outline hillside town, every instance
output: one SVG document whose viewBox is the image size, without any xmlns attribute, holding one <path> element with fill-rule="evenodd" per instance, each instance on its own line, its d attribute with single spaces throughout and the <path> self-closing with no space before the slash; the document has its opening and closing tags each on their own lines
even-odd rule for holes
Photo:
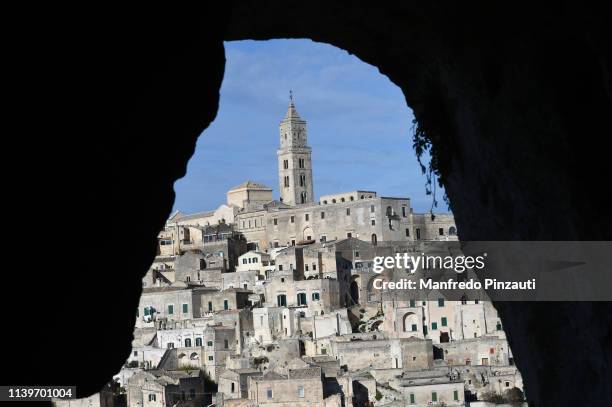
<svg viewBox="0 0 612 407">
<path fill-rule="evenodd" d="M 486 406 L 504 402 L 522 405 L 524 399 L 522 379 L 517 369 L 499 316 L 487 298 L 452 300 L 432 289 L 425 298 L 399 297 L 371 289 L 379 275 L 373 269 L 374 258 L 418 251 L 428 242 L 457 241 L 457 229 L 451 214 L 414 213 L 409 198 L 382 196 L 368 189 L 321 196 L 315 200 L 311 148 L 308 144 L 306 123 L 300 116 L 291 97 L 286 114 L 280 124 L 278 158 L 279 199 L 274 199 L 272 187 L 249 180 L 228 190 L 225 202 L 212 211 L 188 214 L 177 211 L 170 216 L 158 239 L 157 257 L 142 280 L 142 294 L 136 314 L 132 352 L 112 383 L 87 400 L 58 401 L 57 405 L 112 406 L 216 406 L 220 407 L 283 406 L 355 407 L 360 406 Z"/>
</svg>

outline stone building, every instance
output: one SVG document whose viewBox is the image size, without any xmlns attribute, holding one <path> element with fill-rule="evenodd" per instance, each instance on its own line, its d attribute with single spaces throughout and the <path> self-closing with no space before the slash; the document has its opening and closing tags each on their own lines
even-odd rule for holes
<svg viewBox="0 0 612 407">
<path fill-rule="evenodd" d="M 181 405 L 190 406 L 200 406 L 206 399 L 204 392 L 204 385 L 201 370 L 181 371 L 149 370 L 134 374 L 128 381 L 126 388 L 127 392 L 127 403 L 128 407 L 144 406 L 153 407 L 170 407 L 181 401 Z"/>
<path fill-rule="evenodd" d="M 273 247 L 297 245 L 301 242 L 335 240 L 352 237 L 373 242 L 387 241 L 441 240 L 456 239 L 456 228 L 453 217 L 449 215 L 413 214 L 409 198 L 379 197 L 375 191 L 360 190 L 321 196 L 317 203 L 314 198 L 312 170 L 311 149 L 307 144 L 306 122 L 299 116 L 291 100 L 289 108 L 280 126 L 280 147 L 278 151 L 278 169 L 280 201 L 272 200 L 271 188 L 249 181 L 236 188 L 241 191 L 238 199 L 238 192 L 228 192 L 228 202 L 240 207 L 235 216 L 236 229 L 245 235 L 250 247 L 265 251 Z"/>
<path fill-rule="evenodd" d="M 433 364 L 433 355 L 432 344 L 430 340 L 420 340 L 415 338 L 407 339 L 387 338 L 384 332 L 359 334 L 355 333 L 330 338 L 331 355 L 337 357 L 341 365 L 345 365 L 349 371 L 354 371 L 367 368 L 374 369 L 397 369 L 414 370 L 431 368 Z"/>
<path fill-rule="evenodd" d="M 458 375 L 454 376 L 441 375 L 436 372 L 424 371 L 426 372 L 405 372 L 402 376 L 389 381 L 389 386 L 401 394 L 406 405 L 425 406 L 455 406 L 457 407 L 465 405 L 464 390 L 464 385 L 463 381 Z"/>
<path fill-rule="evenodd" d="M 278 160 L 279 188 L 281 202 L 290 205 L 308 204 L 314 201 L 311 150 L 307 142 L 307 136 L 306 123 L 299 115 L 296 109 L 291 95 L 289 107 L 285 116 L 280 125 L 280 147 L 277 152 Z"/>
<path fill-rule="evenodd" d="M 300 369 L 290 369 L 284 374 L 273 371 L 269 371 L 261 376 L 250 376 L 248 379 L 248 399 L 257 405 L 263 407 L 324 407 L 323 386 L 321 368 L 317 367 L 308 367 Z"/>
<path fill-rule="evenodd" d="M 253 250 L 251 250 L 239 256 L 236 271 L 256 271 L 264 278 L 268 276 L 268 271 L 275 269 L 275 263 L 270 254 Z"/>
<path fill-rule="evenodd" d="M 202 289 L 198 291 L 199 295 L 199 304 L 201 304 L 201 310 L 202 314 L 218 312 L 219 311 L 243 309 L 249 305 L 249 295 L 253 292 L 240 288 L 230 288 L 225 290 L 207 289 Z"/>
<path fill-rule="evenodd" d="M 405 338 L 410 337 L 429 338 L 436 344 L 489 335 L 505 337 L 500 319 L 495 309 L 489 301 L 472 300 L 448 301 L 437 290 L 432 290 L 428 295 L 428 300 L 405 300 L 383 301 L 384 320 L 380 328 L 394 337 Z"/>
<path fill-rule="evenodd" d="M 137 310 L 136 328 L 159 326 L 158 325 L 163 322 L 182 321 L 191 320 L 200 316 L 199 311 L 198 295 L 195 289 L 190 289 L 185 284 L 177 283 L 171 286 L 143 288 L 139 306 Z M 194 310 L 194 304 L 198 305 Z"/>
<path fill-rule="evenodd" d="M 218 389 L 218 393 L 223 396 L 223 400 L 238 399 L 248 399 L 248 378 L 254 376 L 260 376 L 264 374 L 257 369 L 251 368 L 244 368 L 242 369 L 227 369 L 219 376 Z"/>
</svg>

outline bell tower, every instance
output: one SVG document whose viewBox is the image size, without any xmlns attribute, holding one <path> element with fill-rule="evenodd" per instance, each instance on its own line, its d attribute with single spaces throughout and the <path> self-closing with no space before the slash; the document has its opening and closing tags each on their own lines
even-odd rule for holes
<svg viewBox="0 0 612 407">
<path fill-rule="evenodd" d="M 277 151 L 279 170 L 279 187 L 281 201 L 286 204 L 293 205 L 312 203 L 314 199 L 313 192 L 313 181 L 312 172 L 311 149 L 307 144 L 307 138 L 306 123 L 299 115 L 294 104 L 292 92 L 290 90 L 289 106 L 286 114 L 280 125 L 280 147 Z"/>
</svg>

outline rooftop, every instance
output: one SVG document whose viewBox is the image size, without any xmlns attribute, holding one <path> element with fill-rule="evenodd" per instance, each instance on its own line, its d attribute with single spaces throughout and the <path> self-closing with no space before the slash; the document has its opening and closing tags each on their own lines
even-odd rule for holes
<svg viewBox="0 0 612 407">
<path fill-rule="evenodd" d="M 236 191 L 245 189 L 258 190 L 272 191 L 272 188 L 271 188 L 264 184 L 258 183 L 248 180 L 230 189 L 228 192 Z"/>
</svg>

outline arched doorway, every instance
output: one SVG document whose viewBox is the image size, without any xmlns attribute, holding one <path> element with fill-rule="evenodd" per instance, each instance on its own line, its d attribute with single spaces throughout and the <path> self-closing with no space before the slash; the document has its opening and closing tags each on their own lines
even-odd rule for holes
<svg viewBox="0 0 612 407">
<path fill-rule="evenodd" d="M 310 227 L 306 227 L 303 231 L 303 240 L 305 241 L 312 240 L 314 236 L 314 232 L 312 228 Z"/>
<path fill-rule="evenodd" d="M 419 323 L 419 319 L 418 315 L 413 312 L 408 312 L 403 315 L 402 320 L 402 331 L 405 332 L 415 333 L 415 335 L 418 331 Z"/>
<path fill-rule="evenodd" d="M 359 276 L 354 276 L 350 284 L 350 289 L 349 287 L 350 295 L 351 299 L 353 300 L 354 304 L 359 304 L 359 286 L 358 282 Z"/>
</svg>

